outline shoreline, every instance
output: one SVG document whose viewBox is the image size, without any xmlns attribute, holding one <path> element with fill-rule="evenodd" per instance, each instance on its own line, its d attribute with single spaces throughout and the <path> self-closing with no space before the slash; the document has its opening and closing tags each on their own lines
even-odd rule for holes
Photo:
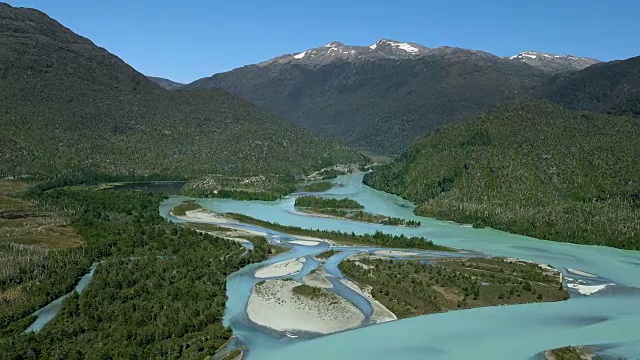
<svg viewBox="0 0 640 360">
<path fill-rule="evenodd" d="M 374 298 L 371 294 L 371 287 L 367 286 L 364 290 L 356 283 L 351 280 L 345 278 L 340 280 L 340 282 L 363 297 L 368 300 L 373 310 L 373 312 L 370 317 L 370 321 L 376 324 L 397 320 L 398 319 L 396 315 L 386 307 Z"/>
</svg>

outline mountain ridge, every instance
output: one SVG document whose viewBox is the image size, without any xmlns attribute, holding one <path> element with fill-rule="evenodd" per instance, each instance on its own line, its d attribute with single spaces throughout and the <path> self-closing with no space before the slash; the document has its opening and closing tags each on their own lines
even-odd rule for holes
<svg viewBox="0 0 640 360">
<path fill-rule="evenodd" d="M 600 63 L 600 61 L 592 58 L 584 57 L 579 57 L 571 55 L 558 55 L 544 52 L 532 51 L 524 51 L 508 58 L 509 60 L 521 61 L 542 70 L 555 74 L 563 73 L 582 70 L 590 66 Z"/>
<path fill-rule="evenodd" d="M 448 47 L 418 49 L 411 55 L 404 50 L 402 56 L 386 55 L 377 50 L 381 46 L 350 48 L 338 43 L 331 43 L 314 51 L 287 55 L 256 65 L 250 65 L 201 79 L 184 86 L 184 90 L 211 88 L 222 88 L 255 104 L 261 108 L 294 124 L 352 145 L 363 151 L 388 155 L 399 154 L 417 137 L 428 132 L 449 121 L 480 113 L 501 102 L 526 96 L 537 85 L 541 84 L 550 74 L 522 62 L 505 59 L 480 51 Z M 410 43 L 394 42 L 393 49 L 398 48 Z M 364 52 L 365 56 L 360 56 L 358 51 Z"/>
<path fill-rule="evenodd" d="M 70 30 L 40 11 L 3 5 L 0 9 L 0 92 L 4 95 L 0 99 L 0 129 L 3 135 L 0 139 L 0 176 L 53 176 L 68 173 L 94 172 L 123 177 L 157 175 L 164 177 L 189 178 L 212 173 L 237 174 L 302 174 L 334 164 L 362 161 L 363 157 L 344 145 L 322 138 L 275 118 L 234 95 L 219 89 L 192 92 L 168 91 L 150 80 L 120 59 Z"/>
<path fill-rule="evenodd" d="M 405 42 L 384 38 L 370 45 L 346 45 L 339 41 L 332 41 L 323 46 L 312 48 L 297 52 L 286 54 L 253 64 L 246 65 L 268 66 L 277 63 L 287 63 L 291 62 L 308 66 L 321 66 L 333 61 L 345 61 L 368 60 L 417 58 L 427 55 L 444 55 L 453 51 L 460 50 L 472 52 L 490 57 L 500 57 L 485 51 L 446 46 L 440 46 L 432 48 L 413 42 Z M 569 55 L 559 55 L 536 51 L 524 51 L 514 55 L 501 58 L 513 61 L 520 61 L 537 68 L 553 73 L 581 70 L 600 61 L 592 58 Z"/>
<path fill-rule="evenodd" d="M 571 109 L 592 111 L 617 115 L 626 115 L 640 118 L 640 55 L 628 59 L 599 63 L 577 72 L 556 75 L 544 83 L 539 92 L 540 97 L 551 100 Z"/>
<path fill-rule="evenodd" d="M 147 76 L 148 79 L 158 84 L 167 90 L 175 90 L 180 88 L 184 86 L 186 84 L 178 82 L 166 78 L 150 76 Z"/>
</svg>

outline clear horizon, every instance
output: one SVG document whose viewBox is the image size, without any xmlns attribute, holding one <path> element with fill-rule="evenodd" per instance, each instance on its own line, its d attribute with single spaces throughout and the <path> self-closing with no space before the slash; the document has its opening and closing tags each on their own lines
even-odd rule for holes
<svg viewBox="0 0 640 360">
<path fill-rule="evenodd" d="M 328 1 L 311 4 L 286 0 L 265 4 L 256 0 L 241 0 L 230 3 L 214 4 L 203 0 L 191 1 L 189 6 L 179 6 L 175 2 L 142 0 L 134 3 L 121 0 L 93 4 L 77 0 L 58 0 L 54 2 L 32 0 L 8 1 L 11 6 L 37 8 L 67 27 L 113 53 L 145 75 L 161 77 L 185 83 L 242 66 L 267 60 L 284 54 L 295 53 L 336 41 L 351 45 L 369 45 L 382 38 L 418 43 L 429 47 L 450 46 L 481 50 L 500 56 L 511 56 L 523 51 L 539 51 L 593 58 L 604 61 L 629 58 L 640 54 L 635 41 L 640 35 L 635 17 L 640 11 L 640 3 L 630 1 L 590 2 L 544 0 L 515 6 L 512 1 L 500 0 L 478 2 L 471 0 L 458 0 L 434 4 L 417 1 L 398 0 L 389 5 L 379 0 Z"/>
</svg>

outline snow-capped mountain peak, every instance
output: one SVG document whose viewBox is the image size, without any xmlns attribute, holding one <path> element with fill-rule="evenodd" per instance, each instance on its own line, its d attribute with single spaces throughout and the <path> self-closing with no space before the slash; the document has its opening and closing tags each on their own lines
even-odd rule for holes
<svg viewBox="0 0 640 360">
<path fill-rule="evenodd" d="M 352 46 L 336 41 L 330 42 L 323 46 L 283 56 L 264 62 L 258 65 L 264 66 L 276 63 L 297 63 L 309 66 L 317 66 L 326 64 L 335 61 L 351 61 L 392 58 L 397 59 L 419 57 L 426 54 L 430 49 L 418 44 L 385 39 L 382 39 L 369 46 Z"/>
<path fill-rule="evenodd" d="M 391 48 L 413 54 L 419 53 L 428 49 L 421 45 L 403 42 L 396 41 L 387 39 L 382 39 L 377 42 L 369 46 L 370 49 L 374 50 L 386 47 L 391 47 Z"/>
<path fill-rule="evenodd" d="M 561 72 L 582 70 L 583 69 L 599 62 L 599 61 L 591 58 L 572 56 L 574 55 L 559 55 L 542 52 L 532 51 L 526 51 L 510 57 L 509 60 L 520 61 L 549 72 L 556 73 Z"/>
</svg>

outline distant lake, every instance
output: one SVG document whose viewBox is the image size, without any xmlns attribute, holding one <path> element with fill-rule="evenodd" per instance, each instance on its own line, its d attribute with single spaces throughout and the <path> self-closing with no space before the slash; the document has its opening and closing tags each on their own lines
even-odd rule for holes
<svg viewBox="0 0 640 360">
<path fill-rule="evenodd" d="M 131 190 L 143 192 L 157 193 L 161 193 L 169 195 L 178 195 L 186 182 L 184 181 L 152 181 L 148 182 L 132 182 L 112 184 L 107 190 L 111 191 L 116 190 Z"/>
</svg>

